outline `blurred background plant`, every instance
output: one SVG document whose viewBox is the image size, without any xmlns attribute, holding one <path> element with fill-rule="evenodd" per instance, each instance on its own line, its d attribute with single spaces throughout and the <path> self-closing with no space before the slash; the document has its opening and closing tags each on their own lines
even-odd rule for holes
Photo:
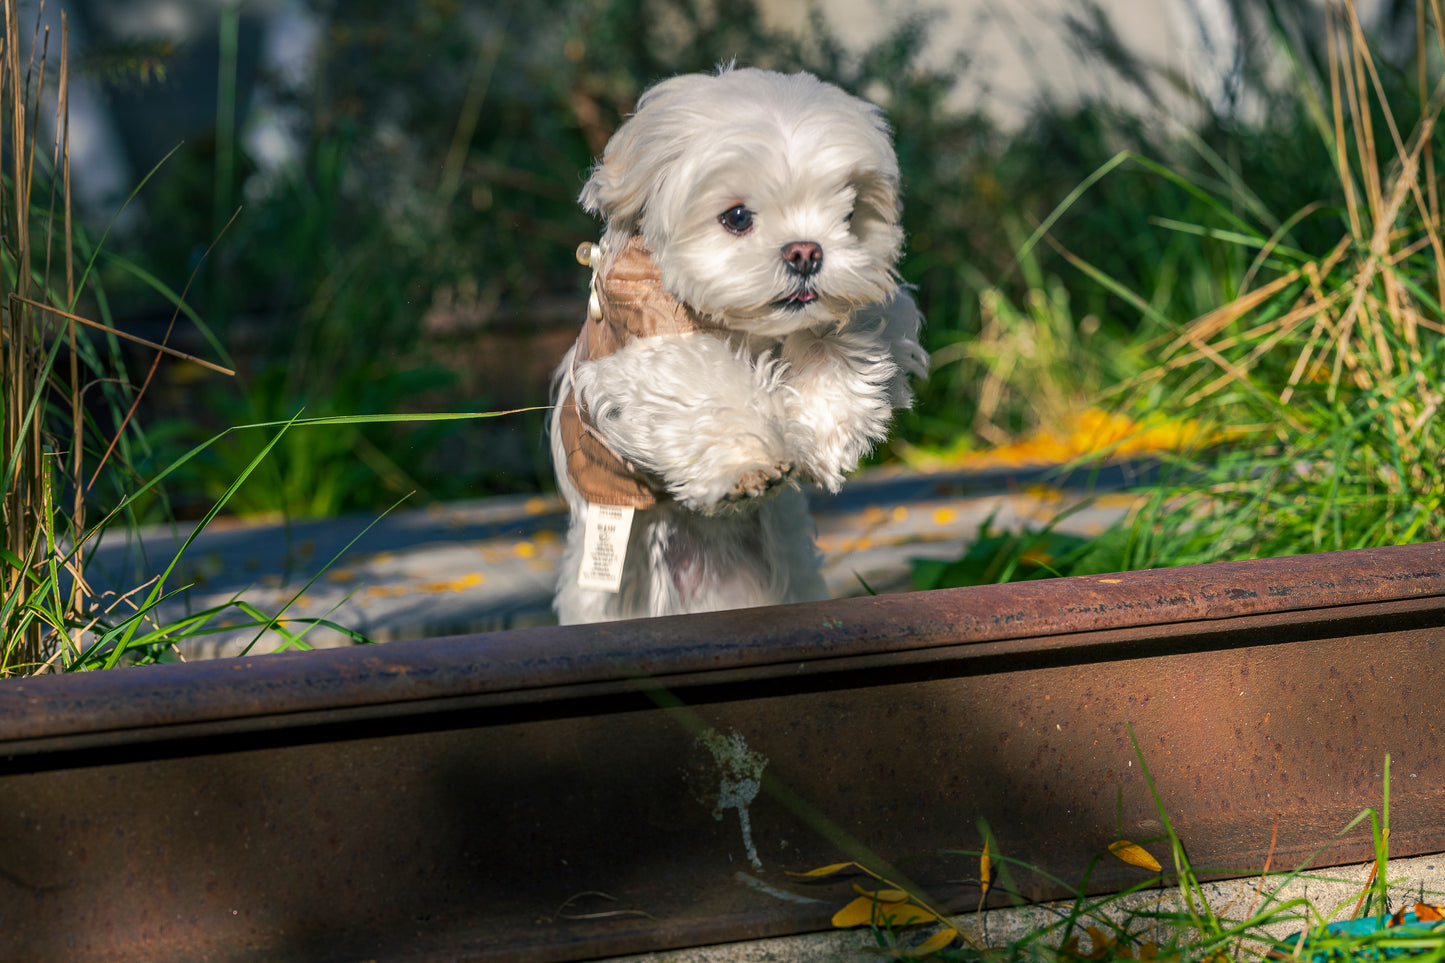
<svg viewBox="0 0 1445 963">
<path fill-rule="evenodd" d="M 1440 182 L 1434 147 L 1445 88 L 1439 69 L 1445 33 L 1440 5 L 1419 6 L 1415 71 L 1396 70 L 1377 60 L 1354 7 L 1327 7 L 1324 74 L 1300 79 L 1312 130 L 1330 154 L 1333 193 L 1236 235 L 1233 243 L 1254 254 L 1236 296 L 1178 329 L 1158 344 L 1157 363 L 1133 381 L 1172 412 L 1210 424 L 1211 458 L 1182 462 L 1184 483 L 1157 491 L 1153 507 L 1135 520 L 1137 566 L 1302 553 L 1445 539 L 1445 420 L 1441 362 L 1445 362 L 1445 247 L 1440 234 Z"/>
<path fill-rule="evenodd" d="M 1130 347 L 1138 323 L 1106 289 L 1061 269 L 1057 254 L 1041 248 L 1017 271 L 1013 252 L 1058 199 L 1123 144 L 1156 155 L 1157 131 L 1125 112 L 1094 103 L 1033 110 L 1025 128 L 1002 131 L 988 114 L 958 100 L 970 53 L 940 59 L 929 45 L 939 18 L 925 10 L 903 18 L 860 48 L 842 43 L 818 7 L 800 28 L 779 26 L 756 0 L 653 2 L 631 0 L 544 0 L 540 3 L 292 4 L 313 36 L 303 70 L 267 57 L 256 7 L 223 5 L 189 43 L 172 42 L 163 77 L 113 92 L 118 109 L 190 117 L 174 107 L 175 87 L 214 92 L 219 109 L 176 149 L 177 129 L 134 133 L 127 144 L 133 167 L 143 168 L 174 148 L 121 244 L 132 270 L 106 261 L 108 288 L 140 329 L 163 308 L 146 276 L 177 286 L 238 204 L 242 207 L 189 296 L 242 373 L 234 383 L 180 384 L 153 394 L 156 411 L 213 412 L 200 426 L 170 426 L 162 435 L 180 446 L 224 425 L 289 415 L 542 404 L 551 367 L 572 338 L 583 279 L 570 253 L 598 228 L 574 201 L 585 171 L 646 83 L 674 72 L 709 69 L 736 56 L 758 66 L 810 70 L 883 103 L 895 128 L 905 179 L 910 253 L 903 267 L 929 317 L 929 337 L 943 364 L 900 429 L 901 449 L 971 451 L 1058 421 L 1139 359 Z M 538 488 L 550 484 L 538 417 L 494 425 L 453 425 L 444 437 L 370 425 L 311 452 L 289 445 L 232 504 L 245 511 L 319 514 L 376 507 L 408 489 L 436 499 Z M 1175 185 L 1132 169 L 1097 184 L 1056 228 L 1069 242 L 1109 253 L 1100 266 L 1136 289 L 1173 293 L 1177 262 L 1198 238 L 1171 238 L 1148 221 L 1152 213 L 1186 217 L 1192 199 Z M 238 448 L 196 460 L 170 487 L 178 511 L 200 512 L 250 452 Z M 1217 303 L 1218 283 L 1194 278 L 1197 288 L 1166 308 L 1184 317 L 1193 303 Z M 136 42 L 99 13 L 92 17 L 98 44 Z M 212 80 L 197 68 L 212 43 Z"/>
</svg>

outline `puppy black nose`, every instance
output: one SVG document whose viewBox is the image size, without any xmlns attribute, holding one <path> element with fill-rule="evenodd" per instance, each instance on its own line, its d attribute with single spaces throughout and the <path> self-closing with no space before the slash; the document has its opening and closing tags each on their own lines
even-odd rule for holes
<svg viewBox="0 0 1445 963">
<path fill-rule="evenodd" d="M 823 251 L 817 243 L 809 241 L 795 241 L 784 245 L 781 249 L 782 256 L 794 273 L 807 278 L 821 269 L 823 261 Z"/>
</svg>

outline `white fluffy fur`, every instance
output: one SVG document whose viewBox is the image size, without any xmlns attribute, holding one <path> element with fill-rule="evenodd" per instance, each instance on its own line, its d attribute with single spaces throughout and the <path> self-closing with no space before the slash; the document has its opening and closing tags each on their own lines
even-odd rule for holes
<svg viewBox="0 0 1445 963">
<path fill-rule="evenodd" d="M 571 506 L 572 522 L 554 606 L 564 623 L 702 611 L 825 598 L 801 482 L 816 482 L 833 492 L 887 431 L 893 409 L 911 404 L 907 378 L 926 374 L 927 357 L 918 343 L 919 313 L 893 271 L 903 238 L 898 222 L 898 168 L 879 109 L 809 75 L 741 69 L 667 79 L 645 92 L 634 114 L 613 137 L 580 196 L 584 207 L 606 220 L 605 245 L 615 252 L 630 235 L 639 234 L 653 250 L 667 291 L 728 331 L 726 338 L 704 333 L 637 340 L 609 356 L 572 366 L 570 353 L 557 370 L 557 397 L 576 389 L 609 445 L 626 459 L 660 477 L 675 500 L 635 514 L 620 593 L 578 588 L 585 504 L 566 477 L 560 438 L 553 425 L 552 448 L 561 490 Z M 783 248 L 800 240 L 822 249 L 821 267 L 806 277 L 790 268 Z M 718 217 L 740 204 L 749 210 L 752 224 L 740 235 L 725 228 Z"/>
</svg>

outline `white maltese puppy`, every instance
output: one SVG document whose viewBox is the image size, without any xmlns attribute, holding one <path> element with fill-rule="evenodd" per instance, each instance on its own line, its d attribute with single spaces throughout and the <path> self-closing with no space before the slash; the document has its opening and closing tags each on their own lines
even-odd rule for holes
<svg viewBox="0 0 1445 963">
<path fill-rule="evenodd" d="M 787 75 L 753 69 L 723 69 L 716 75 L 680 75 L 652 86 L 612 139 L 581 193 L 581 204 L 607 223 L 601 245 L 582 245 L 578 258 L 593 267 L 592 296 L 583 332 L 558 369 L 550 440 L 560 489 L 571 507 L 571 524 L 554 605 L 563 624 L 684 613 L 827 598 L 801 482 L 836 491 L 864 454 L 886 436 L 893 409 L 911 405 L 908 375 L 925 376 L 928 358 L 917 342 L 920 314 L 894 272 L 903 237 L 899 222 L 899 172 L 887 126 L 878 108 L 806 73 Z"/>
</svg>

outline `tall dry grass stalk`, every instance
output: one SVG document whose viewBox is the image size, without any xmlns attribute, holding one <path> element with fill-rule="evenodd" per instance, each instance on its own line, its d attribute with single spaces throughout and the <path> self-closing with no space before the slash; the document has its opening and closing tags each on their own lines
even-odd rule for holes
<svg viewBox="0 0 1445 963">
<path fill-rule="evenodd" d="M 81 465 L 83 421 L 80 376 L 73 323 L 69 335 L 69 384 L 61 384 L 54 366 L 59 353 L 55 329 L 33 309 L 32 301 L 53 292 L 51 251 L 58 240 L 65 272 L 64 296 L 73 301 L 73 252 L 70 229 L 68 116 L 68 25 L 63 13 L 55 140 L 50 146 L 52 173 L 49 209 L 38 209 L 35 194 L 40 108 L 45 90 L 50 31 L 37 28 L 27 54 L 23 53 L 17 0 L 4 0 L 3 49 L 0 53 L 0 101 L 5 115 L 0 126 L 0 151 L 10 160 L 6 189 L 0 195 L 0 219 L 4 233 L 3 316 L 3 453 L 4 605 L 0 612 L 0 674 L 9 674 L 43 662 L 44 623 L 25 614 L 32 612 L 38 572 L 47 564 L 66 533 L 57 531 L 55 496 L 58 478 Z M 53 237 L 55 191 L 63 208 L 61 237 Z M 72 525 L 82 525 L 83 499 L 77 488 L 72 509 Z M 69 425 L 62 426 L 54 401 L 64 399 Z M 39 225 L 41 250 L 36 252 L 34 228 Z M 74 579 L 71 591 L 82 592 L 82 580 Z M 72 464 L 60 464 L 68 452 Z"/>
<path fill-rule="evenodd" d="M 52 666 L 60 655 L 80 656 L 85 634 L 97 621 L 83 571 L 86 546 L 99 527 L 87 528 L 86 493 L 128 427 L 141 391 L 128 388 L 118 354 L 106 355 L 81 333 L 83 327 L 141 344 L 159 353 L 190 358 L 165 346 L 147 342 L 74 313 L 80 290 L 91 277 L 89 264 L 77 277 L 76 232 L 72 214 L 68 87 L 70 76 L 68 17 L 61 12 L 58 63 L 53 80 L 49 79 L 51 35 L 38 19 L 25 45 L 16 0 L 0 0 L 4 23 L 0 43 L 0 154 L 9 162 L 0 176 L 0 322 L 3 331 L 3 359 L 0 363 L 0 444 L 0 524 L 3 528 L 0 573 L 0 677 Z M 86 391 L 116 389 L 130 409 L 108 440 L 87 416 Z M 53 98 L 53 139 L 43 143 L 41 117 Z M 104 452 L 93 469 L 86 460 L 87 443 Z M 227 370 L 199 359 L 189 359 L 216 370 Z"/>
<path fill-rule="evenodd" d="M 1171 383 L 1177 403 L 1189 414 L 1210 414 L 1228 426 L 1250 421 L 1257 444 L 1283 454 L 1280 474 L 1330 483 L 1315 492 L 1350 493 L 1356 507 L 1375 496 L 1383 517 L 1376 542 L 1445 538 L 1445 484 L 1439 447 L 1445 438 L 1440 367 L 1445 351 L 1445 244 L 1441 237 L 1440 192 L 1432 142 L 1445 98 L 1445 79 L 1429 77 L 1431 36 L 1445 53 L 1445 25 L 1440 0 L 1422 0 L 1417 15 L 1420 117 L 1407 136 L 1401 131 L 1353 2 L 1327 4 L 1328 74 L 1326 89 L 1305 91 L 1330 150 L 1343 196 L 1342 235 L 1330 251 L 1314 258 L 1289 249 L 1284 228 L 1263 244 L 1248 277 L 1269 264 L 1279 275 L 1187 325 L 1163 350 L 1160 362 L 1143 381 Z M 1257 477 L 1218 484 L 1210 494 L 1227 498 L 1259 484 Z M 1281 503 L 1266 498 L 1254 503 L 1265 525 Z M 1287 224 L 1327 209 L 1312 205 Z M 1312 497 L 1296 485 L 1292 497 L 1298 502 Z M 1319 548 L 1352 547 L 1324 540 Z"/>
</svg>

